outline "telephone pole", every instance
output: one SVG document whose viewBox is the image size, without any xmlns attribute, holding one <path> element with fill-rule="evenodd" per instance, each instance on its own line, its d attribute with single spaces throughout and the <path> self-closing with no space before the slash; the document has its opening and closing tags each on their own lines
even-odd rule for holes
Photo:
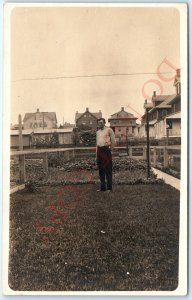
<svg viewBox="0 0 192 300">
<path fill-rule="evenodd" d="M 146 113 L 146 125 L 147 141 L 147 175 L 149 179 L 150 177 L 150 150 L 149 135 L 149 113 L 148 115 L 149 108 L 147 102 L 147 100 L 145 100 L 144 109 L 145 107 Z"/>
</svg>

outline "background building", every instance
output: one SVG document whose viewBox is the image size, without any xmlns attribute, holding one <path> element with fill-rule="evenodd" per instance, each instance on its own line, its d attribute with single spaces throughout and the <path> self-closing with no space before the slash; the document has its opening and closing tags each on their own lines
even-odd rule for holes
<svg viewBox="0 0 192 300">
<path fill-rule="evenodd" d="M 156 93 L 154 90 L 151 103 L 148 103 L 149 108 L 148 112 L 149 118 L 149 135 L 151 138 L 160 139 L 167 137 L 167 120 L 171 121 L 172 126 L 169 130 L 169 137 L 176 138 L 181 136 L 181 95 L 180 70 L 177 70 L 175 78 L 174 85 L 177 93 L 170 95 L 156 95 Z M 146 137 L 146 111 L 142 118 L 141 122 L 141 126 L 139 132 L 139 137 Z"/>
<path fill-rule="evenodd" d="M 108 120 L 108 121 L 110 124 L 110 126 L 113 130 L 115 134 L 117 141 L 121 142 L 125 142 L 126 140 L 126 131 L 128 136 L 134 136 L 136 132 L 135 129 L 138 125 L 136 122 L 137 118 L 132 114 L 124 110 L 124 106 L 123 108 L 122 106 L 121 111 L 118 112 L 113 114 Z"/>
<path fill-rule="evenodd" d="M 57 128 L 57 122 L 56 113 L 54 112 L 40 112 L 38 108 L 37 111 L 34 113 L 26 113 L 24 117 L 23 122 L 24 129 L 52 129 Z"/>
<path fill-rule="evenodd" d="M 101 111 L 92 113 L 92 112 L 89 111 L 89 108 L 86 108 L 86 111 L 84 113 L 80 113 L 77 111 L 75 115 L 75 119 L 76 127 L 79 129 L 92 130 L 96 131 L 97 129 L 97 120 L 102 117 L 102 113 Z"/>
<path fill-rule="evenodd" d="M 70 128 L 66 129 L 48 129 L 26 130 L 22 130 L 22 134 L 23 146 L 25 148 L 47 148 L 65 146 L 63 147 L 72 146 L 74 143 L 74 137 L 73 128 Z M 19 147 L 19 130 L 11 130 L 11 148 L 14 149 L 18 149 Z"/>
</svg>

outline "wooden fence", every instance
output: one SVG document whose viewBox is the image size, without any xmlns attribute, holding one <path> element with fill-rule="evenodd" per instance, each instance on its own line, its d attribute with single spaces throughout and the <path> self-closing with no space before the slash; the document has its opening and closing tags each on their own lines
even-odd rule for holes
<svg viewBox="0 0 192 300">
<path fill-rule="evenodd" d="M 36 149 L 15 151 L 11 151 L 11 158 L 18 157 L 19 163 L 19 179 L 21 184 L 25 182 L 26 176 L 25 160 L 27 157 L 34 158 L 38 157 L 42 158 L 43 162 L 43 168 L 45 172 L 48 172 L 48 153 L 54 153 L 63 152 L 65 157 L 66 161 L 68 161 L 73 158 L 77 157 L 86 156 L 95 156 L 95 147 L 82 147 L 80 148 L 70 148 Z M 172 146 L 150 146 L 150 162 L 153 167 L 157 167 L 159 163 L 160 165 L 166 168 L 169 164 L 170 158 L 169 160 L 169 156 L 176 157 L 180 160 L 180 155 L 181 145 L 176 145 Z M 146 146 L 133 146 L 128 148 L 128 152 L 126 147 L 115 147 L 114 152 L 114 156 L 128 156 L 134 159 L 141 159 L 146 160 L 147 156 L 147 150 Z M 170 156 L 170 151 L 174 152 Z"/>
</svg>

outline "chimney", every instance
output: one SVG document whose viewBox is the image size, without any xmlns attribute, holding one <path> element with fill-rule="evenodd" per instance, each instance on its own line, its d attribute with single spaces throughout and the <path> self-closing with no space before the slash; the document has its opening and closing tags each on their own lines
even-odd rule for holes
<svg viewBox="0 0 192 300">
<path fill-rule="evenodd" d="M 124 107 L 121 107 L 121 111 L 124 111 Z"/>
<path fill-rule="evenodd" d="M 87 106 L 86 111 L 89 112 L 89 108 Z"/>
<path fill-rule="evenodd" d="M 153 91 L 153 97 L 156 97 L 156 91 Z"/>
<path fill-rule="evenodd" d="M 101 113 L 101 110 L 99 110 L 99 113 Z"/>
<path fill-rule="evenodd" d="M 179 77 L 180 77 L 180 69 L 177 69 L 176 72 L 176 76 Z"/>
<path fill-rule="evenodd" d="M 78 113 L 78 111 L 75 112 Z"/>
<path fill-rule="evenodd" d="M 37 108 L 37 112 L 39 112 L 39 108 Z"/>
</svg>

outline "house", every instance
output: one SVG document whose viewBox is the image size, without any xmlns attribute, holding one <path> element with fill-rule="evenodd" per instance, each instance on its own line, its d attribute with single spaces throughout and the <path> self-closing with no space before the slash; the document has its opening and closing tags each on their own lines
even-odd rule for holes
<svg viewBox="0 0 192 300">
<path fill-rule="evenodd" d="M 64 129 L 73 128 L 75 128 L 75 124 L 71 124 L 71 123 L 66 122 L 62 125 Z"/>
<path fill-rule="evenodd" d="M 151 103 L 148 103 L 149 130 L 149 137 L 157 139 L 165 138 L 167 135 L 167 120 L 171 121 L 173 127 L 169 131 L 169 137 L 175 138 L 181 136 L 181 95 L 180 70 L 177 71 L 175 78 L 174 85 L 176 89 L 176 93 L 171 95 L 156 95 L 155 91 L 153 92 L 152 101 Z M 139 137 L 146 137 L 146 111 L 142 118 L 141 123 L 141 127 L 139 133 Z"/>
<path fill-rule="evenodd" d="M 86 108 L 86 111 L 84 113 L 80 113 L 77 111 L 75 115 L 75 119 L 76 127 L 79 129 L 92 130 L 96 131 L 97 129 L 97 120 L 100 118 L 102 118 L 102 113 L 100 109 L 99 112 L 94 112 L 94 113 L 89 111 L 89 108 Z"/>
<path fill-rule="evenodd" d="M 14 124 L 14 126 L 11 122 L 10 129 L 13 130 L 18 130 L 19 128 L 19 124 Z M 24 129 L 23 124 L 22 125 L 22 129 Z"/>
<path fill-rule="evenodd" d="M 30 148 L 34 147 L 43 148 L 55 147 L 64 146 L 70 146 L 74 144 L 74 137 L 73 128 L 69 128 L 67 129 L 41 129 L 33 130 L 22 130 L 23 147 L 26 148 Z M 19 131 L 17 130 L 11 130 L 11 149 L 15 149 L 19 148 Z"/>
<path fill-rule="evenodd" d="M 24 117 L 23 122 L 24 129 L 53 129 L 57 128 L 57 122 L 56 113 L 54 112 L 40 112 L 38 108 L 37 111 L 34 113 L 26 113 Z"/>
<path fill-rule="evenodd" d="M 181 96 L 176 94 L 175 94 L 168 96 L 158 107 L 158 109 L 159 113 L 157 121 L 154 125 L 155 131 L 155 137 L 156 139 L 160 139 L 167 136 L 167 120 L 171 120 L 172 122 L 172 127 L 169 131 L 169 136 L 172 137 L 180 137 L 181 133 Z"/>
<path fill-rule="evenodd" d="M 23 146 L 24 150 L 26 148 L 31 148 L 32 144 L 32 130 L 22 130 L 22 136 Z M 10 131 L 10 145 L 11 149 L 18 149 L 19 147 L 19 130 L 18 130 L 15 129 Z"/>
<path fill-rule="evenodd" d="M 137 117 L 130 113 L 125 111 L 123 106 L 120 111 L 111 115 L 111 116 L 108 120 L 108 121 L 110 124 L 110 126 L 113 130 L 115 134 L 115 136 L 118 142 L 122 142 L 122 143 L 126 142 L 126 135 L 132 137 L 130 136 L 135 136 L 136 132 L 135 128 L 138 127 L 138 124 L 136 123 Z"/>
</svg>

